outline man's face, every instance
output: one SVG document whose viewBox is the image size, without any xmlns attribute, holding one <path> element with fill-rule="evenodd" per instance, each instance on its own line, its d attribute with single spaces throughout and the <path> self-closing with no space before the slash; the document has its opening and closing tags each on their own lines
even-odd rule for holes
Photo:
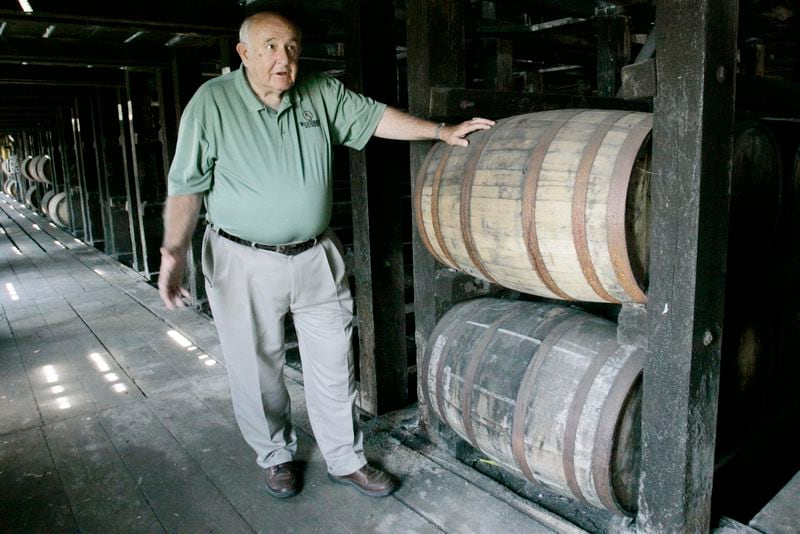
<svg viewBox="0 0 800 534">
<path fill-rule="evenodd" d="M 298 70 L 298 60 L 300 52 L 300 39 L 294 27 L 284 19 L 269 15 L 254 19 L 249 29 L 247 45 L 240 42 L 237 46 L 237 50 L 247 70 L 248 80 L 259 97 L 279 97 L 294 84 Z"/>
</svg>

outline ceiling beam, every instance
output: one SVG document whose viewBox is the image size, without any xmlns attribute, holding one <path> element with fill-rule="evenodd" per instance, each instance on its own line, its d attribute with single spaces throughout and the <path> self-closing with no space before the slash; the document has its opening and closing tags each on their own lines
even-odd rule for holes
<svg viewBox="0 0 800 534">
<path fill-rule="evenodd" d="M 102 67 L 151 67 L 164 68 L 169 66 L 171 50 L 167 47 L 134 47 L 105 43 L 99 44 L 95 43 L 55 41 L 44 39 L 19 39 L 7 38 L 0 41 L 0 63 L 39 65 L 85 66 Z"/>
<path fill-rule="evenodd" d="M 0 87 L 9 86 L 31 85 L 36 86 L 52 85 L 59 86 L 85 86 L 89 87 L 108 86 L 124 86 L 124 71 L 117 68 L 87 68 L 83 65 L 77 67 L 65 66 L 49 66 L 10 64 L 2 65 L 2 77 L 0 77 Z M 27 94 L 37 89 L 28 87 L 22 90 Z"/>
<path fill-rule="evenodd" d="M 131 18 L 105 17 L 101 16 L 35 12 L 27 14 L 20 11 L 0 9 L 0 21 L 38 22 L 45 24 L 65 24 L 89 27 L 103 27 L 130 30 L 132 34 L 137 31 L 152 31 L 178 33 L 199 33 L 211 36 L 232 36 L 238 32 L 238 24 L 234 23 L 229 26 L 221 26 L 201 24 L 185 24 L 186 16 L 174 22 L 165 21 L 167 17 L 161 9 L 155 13 L 137 7 L 136 13 L 124 13 Z M 79 3 L 68 2 L 64 5 L 73 13 L 78 9 Z M 220 13 L 209 10 L 200 9 L 195 12 L 207 12 L 212 16 Z M 167 6 L 170 2 L 163 2 Z"/>
</svg>

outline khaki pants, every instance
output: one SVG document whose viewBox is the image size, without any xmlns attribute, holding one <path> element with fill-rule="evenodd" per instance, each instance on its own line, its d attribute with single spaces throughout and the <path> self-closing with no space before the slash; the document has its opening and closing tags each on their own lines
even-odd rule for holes
<svg viewBox="0 0 800 534">
<path fill-rule="evenodd" d="M 317 245 L 298 255 L 288 256 L 235 243 L 219 235 L 209 226 L 206 230 L 203 243 L 202 264 L 209 301 L 221 342 L 230 383 L 233 406 L 237 421 L 244 438 L 257 454 L 257 464 L 264 468 L 292 460 L 297 448 L 297 439 L 290 420 L 290 399 L 285 385 L 283 367 L 285 362 L 284 317 L 291 311 L 297 335 L 302 364 L 307 410 L 315 437 L 332 475 L 344 475 L 354 472 L 366 463 L 363 453 L 363 437 L 355 416 L 355 389 L 352 347 L 351 343 L 353 305 L 339 242 L 328 229 Z"/>
</svg>

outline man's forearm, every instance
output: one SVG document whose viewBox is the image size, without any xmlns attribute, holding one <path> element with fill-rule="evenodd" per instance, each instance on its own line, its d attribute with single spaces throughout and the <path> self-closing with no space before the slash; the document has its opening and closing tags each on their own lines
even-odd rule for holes
<svg viewBox="0 0 800 534">
<path fill-rule="evenodd" d="M 415 117 L 397 109 L 391 107 L 387 107 L 378 125 L 375 136 L 386 139 L 405 140 L 427 140 L 434 139 L 437 132 L 438 124 L 433 122 Z"/>
<path fill-rule="evenodd" d="M 494 121 L 477 117 L 456 125 L 439 124 L 412 116 L 395 108 L 387 107 L 375 131 L 375 136 L 387 139 L 415 141 L 422 140 L 442 140 L 451 145 L 468 146 L 468 141 L 464 138 L 473 131 L 489 129 L 494 125 Z"/>
<path fill-rule="evenodd" d="M 196 194 L 168 196 L 164 213 L 165 227 L 163 243 L 163 247 L 173 253 L 183 254 L 187 250 L 189 242 L 196 226 L 203 198 L 203 193 Z"/>
</svg>

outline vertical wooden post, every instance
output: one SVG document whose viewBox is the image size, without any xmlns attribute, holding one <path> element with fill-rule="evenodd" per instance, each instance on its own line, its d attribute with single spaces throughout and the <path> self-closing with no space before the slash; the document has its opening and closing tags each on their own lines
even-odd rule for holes
<svg viewBox="0 0 800 534">
<path fill-rule="evenodd" d="M 113 238 L 113 228 L 111 218 L 109 190 L 105 159 L 105 146 L 103 122 L 100 118 L 100 98 L 99 89 L 95 87 L 95 92 L 90 101 L 90 118 L 92 125 L 92 142 L 94 153 L 94 169 L 98 182 L 98 195 L 102 224 L 103 235 L 102 239 L 103 249 L 106 254 L 112 255 L 114 251 Z"/>
<path fill-rule="evenodd" d="M 408 400 L 408 367 L 406 354 L 404 285 L 400 180 L 397 169 L 387 165 L 388 161 L 402 160 L 402 143 L 373 139 L 364 151 L 349 151 L 354 245 L 355 297 L 358 320 L 360 386 L 360 408 L 376 415 L 406 406 Z M 396 105 L 397 79 L 395 46 L 393 37 L 394 7 L 390 0 L 346 0 L 343 8 L 347 18 L 346 67 L 347 86 L 390 105 Z"/>
<path fill-rule="evenodd" d="M 117 89 L 119 120 L 120 145 L 122 149 L 122 158 L 124 173 L 124 179 L 126 195 L 126 204 L 132 256 L 132 266 L 135 271 L 143 271 L 141 243 L 138 237 L 139 204 L 137 198 L 134 182 L 136 178 L 135 173 L 136 160 L 133 154 L 133 128 L 130 124 L 129 114 L 130 106 L 130 87 L 128 70 L 126 72 L 125 81 L 126 87 Z"/>
<path fill-rule="evenodd" d="M 453 87 L 465 87 L 465 20 L 466 2 L 462 0 L 407 0 L 408 83 L 410 113 L 425 118 L 429 113 L 431 88 L 436 86 Z M 413 232 L 413 241 L 415 336 L 418 362 L 422 360 L 429 336 L 435 326 L 436 316 L 434 290 L 436 262 L 426 249 L 415 225 Z M 431 144 L 426 142 L 411 143 L 410 154 L 410 170 L 413 197 L 415 180 Z M 420 404 L 420 417 L 423 428 L 429 425 L 429 415 L 424 405 Z M 420 388 L 425 386 L 418 383 L 419 398 L 423 398 Z M 412 220 L 417 220 L 415 210 L 412 214 Z"/>
<path fill-rule="evenodd" d="M 630 36 L 627 18 L 616 13 L 618 9 L 614 8 L 601 14 L 597 17 L 598 31 L 597 82 L 598 96 L 607 97 L 614 96 L 621 85 L 620 80 L 621 68 L 630 62 Z"/>
<path fill-rule="evenodd" d="M 67 197 L 67 203 L 70 208 L 70 224 L 74 233 L 78 233 L 76 228 L 73 220 L 80 216 L 82 221 L 82 236 L 87 243 L 92 243 L 92 236 L 91 229 L 92 225 L 91 216 L 89 211 L 88 194 L 87 174 L 85 162 L 85 144 L 81 127 L 82 113 L 82 99 L 75 97 L 73 100 L 73 138 L 75 142 L 76 169 L 78 190 L 78 196 L 80 207 L 80 213 L 72 200 L 72 196 L 71 187 Z"/>
<path fill-rule="evenodd" d="M 709 530 L 723 313 L 733 123 L 737 9 L 737 0 L 659 0 L 656 5 L 656 25 L 658 29 L 657 92 L 654 111 L 650 281 L 647 318 L 648 357 L 644 372 L 642 490 L 640 494 L 637 527 L 644 532 L 705 532 Z"/>
</svg>

